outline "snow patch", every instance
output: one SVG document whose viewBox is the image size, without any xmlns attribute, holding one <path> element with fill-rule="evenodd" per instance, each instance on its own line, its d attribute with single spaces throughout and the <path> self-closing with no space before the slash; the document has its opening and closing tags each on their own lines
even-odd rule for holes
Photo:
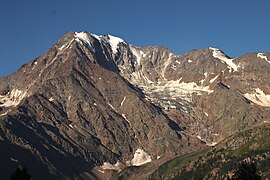
<svg viewBox="0 0 270 180">
<path fill-rule="evenodd" d="M 69 124 L 69 127 L 73 128 L 75 127 L 71 124 Z"/>
<path fill-rule="evenodd" d="M 126 96 L 125 96 L 120 105 L 121 107 L 123 105 L 126 99 Z"/>
<path fill-rule="evenodd" d="M 100 173 L 104 174 L 105 172 L 106 171 L 98 170 Z"/>
<path fill-rule="evenodd" d="M 161 157 L 162 156 L 157 156 L 157 159 L 160 159 Z"/>
<path fill-rule="evenodd" d="M 130 125 L 130 121 L 128 120 L 127 119 L 125 114 L 122 114 L 122 116 Z"/>
<path fill-rule="evenodd" d="M 53 101 L 54 100 L 52 96 L 49 100 L 49 101 Z"/>
<path fill-rule="evenodd" d="M 255 93 L 245 93 L 244 96 L 251 101 L 256 104 L 262 106 L 266 107 L 270 107 L 270 95 L 265 94 L 261 89 L 257 88 L 255 89 Z"/>
<path fill-rule="evenodd" d="M 218 75 L 216 76 L 209 81 L 211 83 L 212 83 L 220 76 Z"/>
<path fill-rule="evenodd" d="M 8 112 L 4 112 L 6 113 L 0 114 L 0 117 L 8 114 Z"/>
<path fill-rule="evenodd" d="M 18 160 L 12 157 L 11 156 L 10 160 L 17 163 L 20 162 Z"/>
<path fill-rule="evenodd" d="M 193 61 L 190 59 L 188 59 L 188 63 L 192 63 Z"/>
<path fill-rule="evenodd" d="M 5 107 L 16 106 L 20 103 L 23 98 L 27 96 L 27 92 L 21 91 L 23 90 L 13 89 L 12 91 L 5 96 L 1 96 L 0 99 L 1 102 L 3 102 L 3 104 L 0 104 L 0 107 Z"/>
<path fill-rule="evenodd" d="M 147 154 L 144 150 L 139 148 L 140 149 L 138 149 L 135 151 L 133 159 L 131 161 L 127 161 L 127 164 L 134 166 L 140 166 L 147 163 L 152 161 L 151 156 Z"/>
<path fill-rule="evenodd" d="M 213 54 L 213 57 L 219 59 L 223 62 L 227 64 L 229 69 L 229 72 L 232 72 L 232 68 L 234 71 L 238 71 L 237 70 L 239 66 L 238 66 L 232 61 L 235 59 L 231 59 L 227 57 L 224 53 L 219 50 L 220 49 L 210 47 L 209 49 L 211 49 Z"/>
<path fill-rule="evenodd" d="M 143 56 L 141 57 L 146 57 L 146 54 L 142 51 L 140 51 L 140 54 Z"/>
<path fill-rule="evenodd" d="M 258 53 L 257 56 L 257 58 L 259 58 L 263 59 L 269 63 L 270 63 L 270 60 L 268 60 L 267 56 L 266 56 L 262 53 Z"/>
<path fill-rule="evenodd" d="M 206 143 L 206 145 L 211 147 L 217 145 L 218 142 L 214 142 L 210 143 Z"/>
<path fill-rule="evenodd" d="M 106 103 L 114 110 L 116 110 L 114 106 L 113 106 L 108 102 Z"/>
<path fill-rule="evenodd" d="M 99 166 L 103 169 L 105 170 L 109 169 L 107 170 L 112 170 L 121 171 L 120 167 L 120 163 L 118 162 L 115 164 L 114 165 L 108 162 L 104 162 L 102 166 Z"/>
<path fill-rule="evenodd" d="M 205 114 L 208 118 L 209 114 L 205 112 L 204 114 Z"/>
<path fill-rule="evenodd" d="M 183 82 L 182 82 L 180 83 L 179 83 L 178 87 L 184 90 L 189 91 L 193 91 L 193 92 L 197 91 L 201 91 L 211 93 L 214 91 L 212 90 L 211 89 L 210 91 L 209 86 L 199 86 L 194 82 L 187 83 Z M 174 84 L 174 82 L 169 82 L 172 83 Z"/>
<path fill-rule="evenodd" d="M 69 42 L 66 43 L 59 48 L 57 48 L 61 51 L 66 50 L 72 43 L 72 42 L 77 38 L 73 39 Z"/>
<path fill-rule="evenodd" d="M 172 63 L 171 69 L 176 70 L 176 66 L 173 64 Z"/>
<path fill-rule="evenodd" d="M 174 105 L 172 105 L 171 101 L 167 101 L 168 107 L 172 109 L 176 109 L 177 107 Z M 168 109 L 167 107 L 166 109 Z"/>
<path fill-rule="evenodd" d="M 201 84 L 202 85 L 206 79 L 208 75 L 208 73 L 206 72 L 204 73 L 205 79 L 203 79 L 199 81 Z"/>
</svg>

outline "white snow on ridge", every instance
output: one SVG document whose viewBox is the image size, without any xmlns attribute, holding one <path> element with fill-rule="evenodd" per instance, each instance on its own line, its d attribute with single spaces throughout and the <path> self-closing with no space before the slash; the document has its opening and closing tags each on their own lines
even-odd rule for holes
<svg viewBox="0 0 270 180">
<path fill-rule="evenodd" d="M 75 37 L 74 35 L 75 41 L 76 41 L 82 44 L 83 46 L 82 42 L 86 43 L 87 45 L 88 43 L 89 49 L 89 50 L 93 52 L 94 50 L 95 52 L 95 49 L 89 37 L 89 34 L 85 32 L 75 32 Z"/>
<path fill-rule="evenodd" d="M 78 40 L 79 39 L 89 44 L 90 46 L 90 40 L 88 34 L 89 33 L 83 32 L 78 32 L 80 33 L 76 32 L 75 33 L 75 40 Z"/>
<path fill-rule="evenodd" d="M 270 62 L 270 60 L 268 60 L 267 56 L 266 56 L 262 53 L 258 53 L 257 56 L 257 58 L 260 58 L 266 60 L 269 64 Z"/>
<path fill-rule="evenodd" d="M 108 43 L 111 47 L 113 53 L 116 54 L 117 52 L 118 47 L 119 43 L 124 43 L 126 42 L 122 39 L 121 38 L 110 35 L 108 35 L 108 39 L 104 38 L 104 36 L 100 35 L 92 34 L 94 33 L 80 32 L 75 32 L 75 36 L 74 37 L 77 42 L 83 41 L 84 42 L 88 44 L 89 44 L 90 47 L 92 47 L 91 42 L 89 36 L 90 35 L 99 41 L 102 42 Z"/>
<path fill-rule="evenodd" d="M 91 33 L 91 37 L 92 36 L 98 40 L 99 41 L 101 41 L 100 35 L 98 35 Z"/>
<path fill-rule="evenodd" d="M 131 161 L 127 161 L 127 164 L 130 165 L 136 166 L 140 166 L 147 163 L 152 161 L 151 156 L 147 154 L 144 150 L 139 148 L 140 149 L 138 149 L 135 151 L 133 159 Z"/>
<path fill-rule="evenodd" d="M 117 52 L 118 47 L 119 43 L 124 43 L 124 40 L 118 37 L 112 36 L 113 35 L 108 35 L 109 39 L 108 42 L 110 45 L 114 54 L 118 53 Z"/>
<path fill-rule="evenodd" d="M 262 106 L 266 107 L 270 107 L 270 95 L 266 95 L 261 89 L 257 88 L 255 89 L 255 93 L 251 94 L 253 93 L 245 93 L 244 96 L 251 101 L 256 104 Z"/>
<path fill-rule="evenodd" d="M 232 68 L 235 71 L 237 71 L 238 67 L 233 61 L 235 59 L 231 59 L 229 58 L 223 53 L 218 49 L 216 48 L 211 47 L 208 49 L 211 49 L 213 54 L 213 57 L 219 59 L 223 62 L 225 62 L 228 66 L 229 70 L 230 68 L 229 72 L 232 72 Z"/>
</svg>

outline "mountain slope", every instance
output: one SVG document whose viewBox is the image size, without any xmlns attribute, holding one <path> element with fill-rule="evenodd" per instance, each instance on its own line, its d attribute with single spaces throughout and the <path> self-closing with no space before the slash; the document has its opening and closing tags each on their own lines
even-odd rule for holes
<svg viewBox="0 0 270 180">
<path fill-rule="evenodd" d="M 6 171 L 6 176 L 18 164 L 28 167 L 33 176 L 39 178 L 44 178 L 44 174 L 39 174 L 36 170 L 37 164 L 54 176 L 77 177 L 85 173 L 91 174 L 92 167 L 100 167 L 107 170 L 106 164 L 110 164 L 114 168 L 119 168 L 128 165 L 139 165 L 153 160 L 158 156 L 166 154 L 183 153 L 204 146 L 199 140 L 182 134 L 179 126 L 167 117 L 162 110 L 144 99 L 144 94 L 119 75 L 114 60 L 114 53 L 108 43 L 101 42 L 85 33 L 86 37 L 76 33 L 68 33 L 45 54 L 23 66 L 15 73 L 1 80 L 2 103 L 1 122 L 1 138 L 6 147 L 11 153 L 10 158 L 5 159 L 7 164 L 12 164 Z M 26 159 L 21 158 L 16 149 L 25 149 L 34 161 L 33 165 L 29 164 Z M 83 40 L 87 37 L 92 38 L 93 48 Z M 141 154 L 136 158 L 137 150 Z M 9 144 L 14 145 L 15 150 Z"/>
<path fill-rule="evenodd" d="M 238 133 L 235 135 L 231 136 L 216 146 L 212 148 L 208 148 L 204 150 L 175 158 L 175 159 L 166 163 L 157 169 L 148 179 L 190 179 L 191 177 L 194 179 L 225 179 L 230 177 L 234 175 L 237 168 L 242 162 L 246 162 L 256 165 L 257 172 L 260 176 L 265 178 L 270 173 L 270 169 L 269 162 L 270 158 L 269 123 L 266 123 L 252 129 Z"/>
<path fill-rule="evenodd" d="M 182 55 L 176 55 L 166 48 L 160 47 L 137 47 L 130 45 L 122 39 L 109 35 L 97 35 L 86 32 L 71 32 L 66 34 L 53 46 L 46 53 L 24 65 L 13 74 L 0 79 L 0 142 L 5 147 L 2 151 L 1 158 L 6 165 L 0 173 L 2 177 L 8 177 L 15 169 L 17 165 L 26 166 L 35 178 L 41 179 L 62 177 L 71 178 L 105 178 L 110 176 L 110 170 L 118 171 L 129 166 L 140 166 L 148 163 L 153 170 L 176 155 L 180 155 L 214 145 L 239 131 L 255 127 L 259 124 L 269 122 L 270 112 L 269 78 L 270 64 L 270 53 L 252 53 L 233 59 L 217 48 L 209 48 L 198 50 L 193 50 Z"/>
</svg>

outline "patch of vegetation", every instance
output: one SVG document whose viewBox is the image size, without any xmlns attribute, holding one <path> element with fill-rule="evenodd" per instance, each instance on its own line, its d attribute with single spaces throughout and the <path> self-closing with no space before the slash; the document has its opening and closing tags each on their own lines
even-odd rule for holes
<svg viewBox="0 0 270 180">
<path fill-rule="evenodd" d="M 158 168 L 155 175 L 149 177 L 149 179 L 151 179 L 155 176 L 159 176 L 161 179 L 165 178 L 166 180 L 166 177 L 170 176 L 174 177 L 173 176 L 177 175 L 177 171 L 178 173 L 184 165 L 190 162 L 195 159 L 200 159 L 200 157 L 208 152 L 209 152 L 210 148 L 207 148 L 200 151 L 196 152 L 195 152 L 181 156 L 178 157 L 174 159 L 167 162 Z"/>
<path fill-rule="evenodd" d="M 262 126 L 240 133 L 236 135 L 232 136 L 215 147 L 206 149 L 196 152 L 178 157 L 164 164 L 157 169 L 148 179 L 228 179 L 232 178 L 234 173 L 237 177 L 237 172 L 241 173 L 241 167 L 249 168 L 250 171 L 246 172 L 246 174 L 250 173 L 250 177 L 255 170 L 257 174 L 263 177 L 270 173 L 270 128 L 266 126 Z M 253 165 L 246 164 L 242 164 L 248 160 Z M 257 176 L 254 175 L 255 180 Z"/>
<path fill-rule="evenodd" d="M 128 167 L 117 173 L 113 174 L 113 178 L 111 179 L 117 180 L 128 179 L 128 176 L 129 178 L 132 174 L 136 173 L 134 174 L 141 172 L 144 168 L 144 166 L 132 166 Z"/>
<path fill-rule="evenodd" d="M 261 179 L 259 175 L 257 173 L 257 169 L 255 164 L 254 163 L 250 163 L 246 161 L 245 161 L 241 163 L 240 163 L 236 169 L 233 176 L 229 179 L 236 180 L 259 180 Z"/>
</svg>

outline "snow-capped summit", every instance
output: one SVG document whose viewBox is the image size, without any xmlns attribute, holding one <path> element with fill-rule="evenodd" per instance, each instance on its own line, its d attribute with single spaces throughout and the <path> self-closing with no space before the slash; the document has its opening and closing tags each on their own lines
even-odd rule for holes
<svg viewBox="0 0 270 180">
<path fill-rule="evenodd" d="M 90 44 L 90 41 L 89 36 L 91 36 L 98 40 L 102 43 L 104 42 L 109 44 L 113 53 L 116 54 L 118 50 L 119 44 L 122 43 L 126 44 L 124 40 L 118 37 L 114 36 L 107 34 L 109 35 L 97 35 L 93 33 L 81 32 L 75 32 L 75 36 L 74 34 L 75 39 L 79 39 L 82 40 L 87 43 Z"/>
<path fill-rule="evenodd" d="M 118 53 L 117 52 L 118 46 L 120 43 L 124 43 L 126 42 L 122 39 L 121 38 L 110 35 L 107 35 L 108 39 L 107 39 L 109 44 L 110 44 L 111 47 L 114 54 Z"/>
<path fill-rule="evenodd" d="M 214 57 L 218 59 L 219 59 L 227 64 L 229 69 L 230 69 L 230 72 L 232 72 L 232 68 L 234 71 L 237 71 L 238 67 L 233 61 L 235 59 L 232 59 L 227 55 L 219 49 L 217 48 L 209 47 L 210 50 L 212 50 L 213 56 Z"/>
</svg>

